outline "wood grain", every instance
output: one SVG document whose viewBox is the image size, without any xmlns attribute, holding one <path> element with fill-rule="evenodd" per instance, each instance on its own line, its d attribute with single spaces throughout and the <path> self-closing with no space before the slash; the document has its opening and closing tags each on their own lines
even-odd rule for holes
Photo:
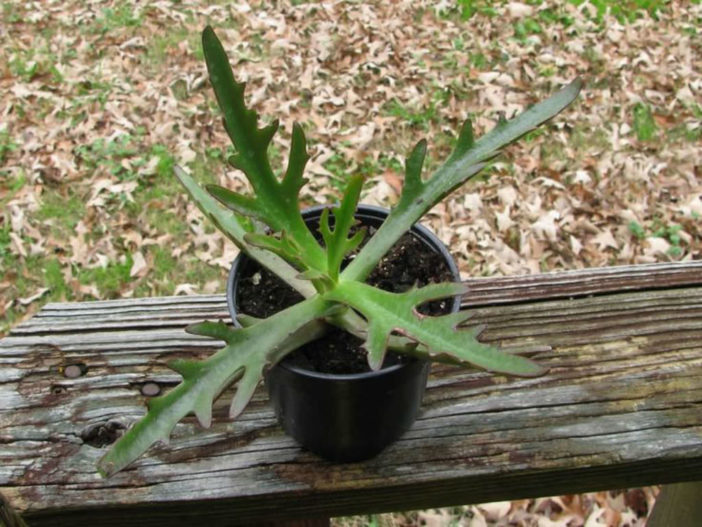
<svg viewBox="0 0 702 527">
<path fill-rule="evenodd" d="M 487 278 L 483 277 L 472 278 L 465 281 L 469 289 L 463 300 L 464 305 L 493 305 L 523 301 L 532 302 L 539 300 L 576 297 L 615 293 L 633 290 L 649 290 L 668 289 L 699 284 L 702 276 L 702 261 L 691 261 L 660 264 L 653 264 L 561 271 L 532 275 Z"/>
<path fill-rule="evenodd" d="M 302 450 L 280 431 L 261 389 L 243 415 L 233 423 L 226 418 L 229 392 L 216 403 L 212 428 L 203 430 L 190 418 L 177 426 L 169 446 L 157 446 L 129 469 L 105 481 L 95 473 L 95 463 L 118 433 L 144 413 L 143 385 L 151 381 L 165 390 L 180 380 L 164 363 L 176 357 L 201 356 L 213 352 L 213 342 L 185 334 L 182 327 L 197 320 L 228 317 L 223 296 L 181 297 L 50 305 L 0 342 L 0 491 L 32 526 L 66 526 L 98 521 L 106 526 L 131 524 L 149 526 L 204 524 L 212 527 L 274 520 L 413 509 L 699 479 L 702 468 L 702 274 L 698 263 L 688 266 L 658 266 L 641 275 L 637 269 L 569 274 L 581 289 L 530 277 L 485 280 L 491 289 L 505 279 L 519 294 L 507 294 L 496 304 L 472 301 L 475 321 L 489 324 L 481 339 L 533 351 L 532 356 L 550 367 L 548 375 L 535 379 L 517 379 L 435 365 L 419 419 L 406 435 L 376 458 L 363 463 L 331 465 Z M 624 293 L 612 285 L 615 274 L 622 281 Z M 527 301 L 530 290 L 538 301 Z"/>
</svg>

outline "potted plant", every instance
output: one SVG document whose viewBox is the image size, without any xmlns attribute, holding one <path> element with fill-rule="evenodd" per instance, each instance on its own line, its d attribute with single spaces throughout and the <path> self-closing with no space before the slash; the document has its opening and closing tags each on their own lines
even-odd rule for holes
<svg viewBox="0 0 702 527">
<path fill-rule="evenodd" d="M 215 185 L 203 189 L 179 167 L 174 173 L 198 206 L 244 253 L 300 294 L 302 300 L 263 319 L 239 314 L 238 321 L 244 327 L 231 327 L 223 322 L 202 322 L 186 329 L 191 333 L 224 341 L 227 345 L 204 361 L 177 359 L 168 365 L 184 377 L 181 383 L 165 395 L 150 400 L 147 414 L 128 430 L 98 462 L 98 469 L 106 477 L 126 467 L 158 440 L 166 441 L 177 422 L 192 412 L 204 428 L 210 426 L 213 400 L 234 382 L 237 388 L 230 409 L 232 419 L 244 409 L 264 375 L 295 350 L 325 334 L 333 326 L 362 339 L 372 379 L 382 379 L 388 350 L 411 357 L 396 367 L 392 365 L 387 370 L 418 369 L 420 385 L 427 373 L 423 361 L 443 361 L 512 375 L 531 376 L 543 374 L 544 368 L 530 359 L 505 352 L 476 340 L 482 328 L 464 327 L 470 313 L 456 312 L 440 315 L 421 314 L 417 309 L 428 302 L 460 296 L 466 289 L 458 282 L 433 283 L 394 293 L 366 283 L 366 278 L 394 245 L 435 204 L 479 172 L 506 145 L 559 113 L 575 99 L 583 84 L 578 80 L 509 121 L 501 120 L 492 131 L 475 141 L 470 120 L 463 125 L 451 156 L 431 177 L 423 179 L 421 171 L 427 148 L 424 139 L 416 145 L 406 160 L 405 179 L 400 199 L 371 237 L 366 235 L 367 228 L 357 228 L 355 216 L 364 178 L 352 175 L 339 204 L 319 211 L 317 229 L 309 227 L 299 209 L 298 194 L 304 183 L 303 172 L 308 156 L 302 127 L 294 124 L 287 167 L 281 179 L 275 176 L 266 152 L 279 123 L 258 128 L 258 115 L 244 104 L 244 84 L 236 82 L 224 49 L 210 26 L 202 34 L 205 61 L 227 131 L 237 151 L 228 161 L 246 175 L 255 195 L 245 196 Z M 379 406 L 392 390 L 378 392 L 371 401 Z M 346 406 L 340 405 L 335 412 L 343 421 Z M 414 415 L 402 421 L 397 429 L 406 428 Z M 415 407 L 421 394 L 409 396 Z M 347 421 L 342 427 L 361 426 Z"/>
<path fill-rule="evenodd" d="M 323 336 L 296 349 L 268 371 L 266 381 L 270 399 L 280 423 L 287 433 L 311 451 L 329 460 L 343 462 L 362 460 L 373 456 L 401 435 L 414 422 L 426 384 L 430 363 L 421 356 L 417 357 L 393 353 L 387 354 L 383 366 L 375 371 L 371 370 L 362 346 L 363 340 L 341 329 L 326 328 L 322 324 Z M 403 292 L 414 287 L 444 281 L 460 282 L 458 268 L 447 249 L 433 233 L 421 225 L 415 225 L 389 251 L 365 282 L 392 292 Z M 244 254 L 240 254 L 232 265 L 227 286 L 227 298 L 230 312 L 235 323 L 242 313 L 263 318 L 301 301 L 302 297 L 283 281 Z M 358 205 L 354 216 L 359 225 L 367 229 L 365 241 L 381 226 L 390 211 L 366 205 Z M 440 315 L 460 310 L 461 297 L 457 296 L 450 299 L 431 302 L 418 309 L 424 315 Z M 319 205 L 301 213 L 312 232 L 319 232 L 319 221 L 327 208 Z"/>
</svg>

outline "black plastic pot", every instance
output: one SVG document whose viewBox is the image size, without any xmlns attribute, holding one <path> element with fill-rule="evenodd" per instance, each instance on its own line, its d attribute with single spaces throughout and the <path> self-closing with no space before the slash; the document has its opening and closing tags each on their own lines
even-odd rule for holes
<svg viewBox="0 0 702 527">
<path fill-rule="evenodd" d="M 285 359 L 268 372 L 266 380 L 270 398 L 279 421 L 284 430 L 306 448 L 322 457 L 335 462 L 359 461 L 373 457 L 398 438 L 410 427 L 416 418 L 425 388 L 430 365 L 427 361 L 408 359 L 398 362 L 389 360 L 380 371 L 355 374 L 328 374 L 307 370 Z M 431 231 L 417 224 L 410 231 L 432 250 L 442 255 L 457 282 L 460 278 L 456 264 L 441 241 Z M 242 254 L 232 264 L 227 287 L 227 299 L 230 312 L 236 325 L 238 277 L 245 266 L 258 264 Z M 360 205 L 355 216 L 364 224 L 379 227 L 389 212 L 382 208 Z M 304 210 L 303 215 L 309 224 L 317 223 L 324 206 Z M 460 309 L 460 298 L 456 297 L 451 307 L 452 313 Z"/>
</svg>

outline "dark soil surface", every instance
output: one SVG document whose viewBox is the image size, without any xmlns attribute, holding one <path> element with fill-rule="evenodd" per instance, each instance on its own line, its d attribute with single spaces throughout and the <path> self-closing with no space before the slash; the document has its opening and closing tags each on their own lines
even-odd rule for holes
<svg viewBox="0 0 702 527">
<path fill-rule="evenodd" d="M 419 286 L 453 280 L 450 270 L 441 256 L 409 232 L 403 236 L 380 262 L 366 282 L 389 292 L 403 292 L 415 285 Z M 369 372 L 362 340 L 333 326 L 325 336 L 300 348 L 285 358 L 303 368 L 325 373 L 342 374 Z M 276 276 L 250 259 L 247 265 L 243 267 L 237 294 L 238 311 L 260 318 L 267 317 L 302 300 L 302 296 Z M 444 299 L 427 303 L 419 308 L 423 314 L 438 315 L 450 312 L 451 300 Z M 403 360 L 394 354 L 388 354 L 387 365 Z M 368 233 L 373 234 L 376 230 L 371 227 Z"/>
</svg>

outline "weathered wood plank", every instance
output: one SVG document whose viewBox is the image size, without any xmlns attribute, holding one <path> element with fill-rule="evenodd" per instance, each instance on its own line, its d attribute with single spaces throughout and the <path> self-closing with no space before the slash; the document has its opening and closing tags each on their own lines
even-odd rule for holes
<svg viewBox="0 0 702 527">
<path fill-rule="evenodd" d="M 483 277 L 469 279 L 464 282 L 471 288 L 464 298 L 464 304 L 473 305 L 491 305 L 524 301 L 575 297 L 647 289 L 652 290 L 673 288 L 700 284 L 702 280 L 702 261 L 691 261 L 660 264 L 652 264 L 563 271 L 532 275 L 487 278 Z"/>
<path fill-rule="evenodd" d="M 103 444 L 144 412 L 143 384 L 153 382 L 165 389 L 179 380 L 164 364 L 174 357 L 207 354 L 214 350 L 212 343 L 183 333 L 182 327 L 201 316 L 227 315 L 223 296 L 117 301 L 114 313 L 107 301 L 98 304 L 91 324 L 69 329 L 77 315 L 91 321 L 91 303 L 54 305 L 14 330 L 0 346 L 0 490 L 32 525 L 74 525 L 90 521 L 122 526 L 125 513 L 138 525 L 190 525 L 194 520 L 214 526 L 281 518 L 308 517 L 408 509 L 699 479 L 702 462 L 702 287 L 652 288 L 647 276 L 641 277 L 637 291 L 628 275 L 629 292 L 562 299 L 562 295 L 537 293 L 540 302 L 524 303 L 524 295 L 512 295 L 503 306 L 486 303 L 474 312 L 476 321 L 488 323 L 485 340 L 540 350 L 534 356 L 552 368 L 548 374 L 536 379 L 515 379 L 435 365 L 420 419 L 402 439 L 372 461 L 333 466 L 302 450 L 280 431 L 261 391 L 237 422 L 227 421 L 228 393 L 216 404 L 212 429 L 202 430 L 192 418 L 177 426 L 170 446 L 158 447 L 128 470 L 104 481 L 94 471 L 95 462 L 105 450 Z M 62 330 L 53 333 L 48 318 Z M 160 322 L 144 325 L 144 317 Z"/>
<path fill-rule="evenodd" d="M 470 307 L 551 299 L 568 298 L 646 289 L 650 290 L 667 289 L 698 284 L 702 281 L 702 261 L 693 262 L 600 268 L 510 277 L 488 277 L 472 278 L 464 282 L 471 288 L 464 296 L 463 305 Z M 74 332 L 86 329 L 119 329 L 127 325 L 134 328 L 176 327 L 204 319 L 228 319 L 229 315 L 223 295 L 196 295 L 184 297 L 142 298 L 76 303 L 49 303 L 36 316 L 13 329 L 13 334 L 38 334 L 44 332 Z M 183 319 L 183 313 L 189 313 L 192 317 Z"/>
</svg>

